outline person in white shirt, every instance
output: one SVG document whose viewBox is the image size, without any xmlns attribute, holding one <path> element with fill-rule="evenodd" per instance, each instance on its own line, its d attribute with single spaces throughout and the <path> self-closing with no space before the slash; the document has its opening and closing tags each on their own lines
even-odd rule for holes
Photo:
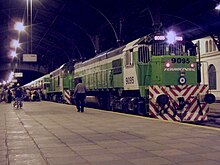
<svg viewBox="0 0 220 165">
<path fill-rule="evenodd" d="M 74 95 L 76 98 L 76 105 L 78 112 L 84 112 L 85 101 L 86 95 L 86 88 L 84 84 L 82 83 L 82 79 L 79 79 L 79 82 L 76 86 L 74 90 Z"/>
</svg>

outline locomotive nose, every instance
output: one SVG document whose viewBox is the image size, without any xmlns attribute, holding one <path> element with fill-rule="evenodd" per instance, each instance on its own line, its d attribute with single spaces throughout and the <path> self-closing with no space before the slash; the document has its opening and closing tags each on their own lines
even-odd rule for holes
<svg viewBox="0 0 220 165">
<path fill-rule="evenodd" d="M 215 102 L 216 100 L 216 99 L 214 95 L 209 93 L 210 94 L 206 94 L 204 98 L 204 100 L 206 103 L 211 104 Z"/>
</svg>

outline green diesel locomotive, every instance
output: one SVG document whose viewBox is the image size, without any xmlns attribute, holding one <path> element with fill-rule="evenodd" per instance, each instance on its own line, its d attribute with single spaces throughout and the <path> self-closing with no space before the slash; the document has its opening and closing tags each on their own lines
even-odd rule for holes
<svg viewBox="0 0 220 165">
<path fill-rule="evenodd" d="M 208 86 L 204 84 L 200 84 L 200 65 L 197 61 L 195 46 L 188 42 L 184 41 L 182 37 L 174 34 L 174 32 L 170 32 L 166 34 L 153 34 L 142 37 L 116 49 L 111 49 L 97 55 L 93 58 L 82 62 L 65 64 L 58 69 L 49 74 L 50 80 L 50 85 L 48 93 L 51 99 L 55 101 L 59 100 L 71 104 L 71 96 L 78 79 L 82 79 L 87 88 L 87 104 L 94 104 L 103 109 L 143 115 L 149 115 L 153 117 L 166 120 L 183 121 L 189 121 L 206 120 L 209 109 L 208 104 L 215 102 L 215 96 L 209 93 Z"/>
</svg>

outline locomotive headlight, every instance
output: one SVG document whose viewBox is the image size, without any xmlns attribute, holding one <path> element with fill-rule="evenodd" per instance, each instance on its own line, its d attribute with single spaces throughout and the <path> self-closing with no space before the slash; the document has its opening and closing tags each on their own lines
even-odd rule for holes
<svg viewBox="0 0 220 165">
<path fill-rule="evenodd" d="M 194 68 L 195 66 L 194 62 L 193 64 L 192 62 L 190 65 L 191 68 Z"/>
<path fill-rule="evenodd" d="M 181 36 L 177 36 L 175 32 L 174 31 L 171 31 L 167 32 L 166 38 L 167 40 L 168 45 L 169 44 L 173 44 L 177 41 L 183 41 L 183 37 Z"/>
<path fill-rule="evenodd" d="M 170 44 L 175 44 L 173 43 L 177 40 L 175 40 L 176 34 L 174 31 L 171 31 L 167 32 L 167 34 L 166 39 L 167 37 L 167 43 Z"/>
<path fill-rule="evenodd" d="M 169 68 L 171 66 L 170 62 L 167 62 L 165 65 L 166 68 Z"/>
</svg>

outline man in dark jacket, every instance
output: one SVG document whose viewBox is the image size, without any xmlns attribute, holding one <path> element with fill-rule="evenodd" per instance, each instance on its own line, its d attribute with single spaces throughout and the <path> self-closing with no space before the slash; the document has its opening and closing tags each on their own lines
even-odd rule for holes
<svg viewBox="0 0 220 165">
<path fill-rule="evenodd" d="M 84 84 L 82 83 L 82 79 L 79 79 L 79 82 L 76 86 L 74 90 L 74 95 L 76 98 L 76 106 L 78 110 L 78 112 L 84 112 L 85 101 L 86 95 L 86 88 Z"/>
<path fill-rule="evenodd" d="M 17 105 L 18 103 L 21 108 L 23 106 L 22 101 L 22 97 L 23 93 L 21 88 L 17 88 L 15 91 L 15 101 Z"/>
</svg>

